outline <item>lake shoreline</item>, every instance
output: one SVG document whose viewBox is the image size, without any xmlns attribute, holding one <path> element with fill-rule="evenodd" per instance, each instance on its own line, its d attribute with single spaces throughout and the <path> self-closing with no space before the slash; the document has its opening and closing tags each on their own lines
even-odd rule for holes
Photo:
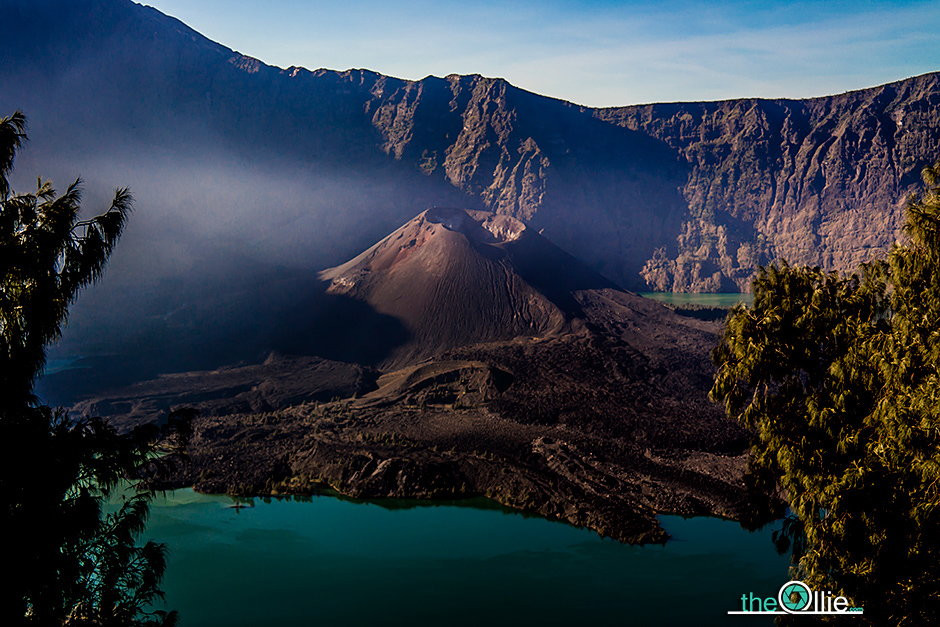
<svg viewBox="0 0 940 627">
<path fill-rule="evenodd" d="M 731 522 L 705 517 L 686 519 L 666 515 L 661 522 L 675 539 L 665 545 L 628 546 L 588 531 L 506 509 L 445 504 L 432 507 L 387 507 L 375 502 L 351 502 L 326 495 L 303 502 L 276 498 L 239 511 L 226 507 L 228 499 L 181 489 L 155 501 L 146 537 L 168 545 L 169 555 L 165 584 L 167 609 L 177 609 L 187 625 L 311 624 L 422 624 L 450 612 L 449 625 L 505 624 L 621 624 L 626 620 L 641 624 L 721 624 L 744 590 L 772 590 L 787 578 L 787 557 L 775 554 L 768 528 L 752 533 Z M 369 590 L 371 603 L 361 604 L 363 590 Z"/>
<path fill-rule="evenodd" d="M 334 415 L 327 429 L 322 416 L 312 420 L 308 408 L 294 408 L 271 415 L 244 415 L 197 418 L 194 439 L 185 456 L 155 479 L 162 488 L 190 486 L 201 493 L 240 496 L 309 496 L 329 490 L 353 500 L 412 499 L 431 501 L 484 497 L 507 508 L 582 527 L 629 544 L 664 543 L 669 537 L 656 520 L 659 514 L 710 515 L 736 520 L 748 506 L 743 477 L 747 457 L 743 451 L 732 453 L 645 448 L 627 439 L 601 439 L 564 428 L 489 422 L 477 426 L 482 432 L 504 431 L 499 441 L 488 440 L 484 449 L 476 439 L 443 447 L 434 440 L 421 442 L 416 433 L 401 428 L 397 437 L 381 422 L 368 431 L 362 429 L 375 415 L 349 415 L 341 424 Z M 431 440 L 436 434 L 422 429 L 420 434 Z M 426 417 L 423 424 L 435 424 Z"/>
</svg>

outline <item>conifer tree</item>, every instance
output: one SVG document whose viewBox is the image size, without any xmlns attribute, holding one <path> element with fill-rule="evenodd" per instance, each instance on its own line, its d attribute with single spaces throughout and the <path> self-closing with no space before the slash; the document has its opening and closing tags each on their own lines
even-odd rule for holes
<svg viewBox="0 0 940 627">
<path fill-rule="evenodd" d="M 59 337 L 70 306 L 82 288 L 99 277 L 123 229 L 132 205 L 128 190 L 119 189 L 106 212 L 86 220 L 80 219 L 80 185 L 78 180 L 59 196 L 48 182 L 40 181 L 34 193 L 15 194 L 9 182 L 15 155 L 26 138 L 23 114 L 0 118 L 0 391 L 0 525 L 7 540 L 5 554 L 9 582 L 0 590 L 0 625 L 173 625 L 176 613 L 150 610 L 151 603 L 162 595 L 158 586 L 165 566 L 164 546 L 151 542 L 138 546 L 135 541 L 146 521 L 151 492 L 131 480 L 127 495 L 119 499 L 119 490 L 149 458 L 152 436 L 143 430 L 123 436 L 99 419 L 71 419 L 63 412 L 38 404 L 32 385 L 44 366 L 47 346 Z M 119 502 L 116 511 L 104 511 L 109 499 Z"/>
<path fill-rule="evenodd" d="M 873 624 L 919 625 L 940 623 L 940 579 L 935 572 L 940 560 L 940 259 L 940 163 L 923 171 L 924 190 L 907 202 L 906 243 L 894 246 L 885 260 L 867 263 L 849 277 L 782 263 L 760 270 L 753 283 L 754 306 L 735 308 L 729 315 L 724 336 L 714 355 L 718 368 L 711 397 L 723 403 L 729 416 L 750 429 L 753 437 L 750 478 L 769 493 L 780 487 L 792 513 L 790 537 L 798 540 L 792 574 L 813 586 L 843 594 L 865 609 L 865 620 Z"/>
</svg>

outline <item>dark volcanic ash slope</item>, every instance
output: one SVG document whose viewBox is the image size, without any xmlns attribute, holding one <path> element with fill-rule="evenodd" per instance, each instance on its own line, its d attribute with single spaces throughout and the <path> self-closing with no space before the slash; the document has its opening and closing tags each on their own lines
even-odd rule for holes
<svg viewBox="0 0 940 627">
<path fill-rule="evenodd" d="M 143 381 L 76 403 L 71 410 L 79 414 L 105 417 L 121 425 L 132 425 L 160 421 L 173 409 L 182 406 L 198 407 L 202 415 L 217 415 L 238 412 L 263 412 L 308 402 L 325 401 L 354 396 L 374 388 L 376 372 L 358 365 L 319 358 L 271 354 L 260 364 L 242 364 L 205 371 L 165 374 L 153 380 Z"/>
<path fill-rule="evenodd" d="M 747 500 L 742 480 L 744 433 L 705 397 L 712 377 L 708 355 L 719 325 L 679 316 L 656 302 L 622 291 L 513 218 L 491 213 L 438 208 L 426 211 L 351 261 L 321 273 L 335 295 L 365 303 L 400 321 L 412 334 L 386 362 L 386 371 L 373 380 L 363 368 L 319 360 L 297 360 L 306 383 L 293 385 L 280 360 L 260 366 L 165 377 L 83 403 L 82 408 L 109 412 L 112 420 L 128 426 L 174 406 L 172 398 L 204 410 L 194 425 L 194 438 L 175 472 L 159 478 L 169 485 L 195 485 L 197 489 L 248 494 L 315 491 L 327 486 L 356 498 L 486 496 L 502 503 L 588 527 L 623 540 L 641 542 L 665 539 L 655 515 L 666 512 L 739 516 Z M 340 390 L 345 372 L 351 396 L 325 403 L 320 396 L 299 397 L 298 389 L 314 383 L 318 372 L 330 378 L 319 390 Z M 344 333 L 382 344 L 382 332 L 349 316 Z M 245 378 L 264 375 L 265 384 L 253 387 Z M 188 383 L 208 390 L 182 390 Z"/>
<path fill-rule="evenodd" d="M 660 355 L 674 349 L 684 351 L 686 358 L 705 359 L 715 327 L 676 314 L 657 303 L 624 291 L 515 218 L 499 214 L 450 208 L 433 208 L 424 212 L 350 261 L 320 273 L 320 278 L 329 282 L 327 292 L 367 303 L 379 313 L 399 320 L 411 335 L 385 362 L 385 367 L 407 365 L 459 347 L 517 338 L 535 340 L 571 335 L 621 339 L 648 355 Z M 374 334 L 373 328 L 362 326 L 361 335 Z M 354 330 L 358 323 L 348 322 Z"/>
<path fill-rule="evenodd" d="M 630 542 L 662 541 L 667 537 L 655 519 L 659 513 L 740 517 L 748 505 L 743 479 L 745 435 L 705 398 L 711 374 L 707 356 L 717 327 L 675 316 L 654 302 L 647 309 L 619 290 L 605 289 L 577 293 L 591 322 L 577 332 L 485 342 L 451 349 L 434 358 L 382 374 L 375 389 L 357 397 L 326 403 L 306 403 L 270 412 L 198 417 L 185 461 L 162 480 L 171 486 L 192 485 L 201 491 L 247 494 L 307 493 L 327 487 L 359 498 L 485 496 L 506 505 L 573 523 Z"/>
<path fill-rule="evenodd" d="M 546 336 L 574 330 L 577 305 L 571 293 L 577 289 L 614 287 L 514 218 L 503 215 L 457 209 L 433 208 L 421 214 L 349 262 L 322 272 L 320 278 L 330 282 L 327 292 L 368 302 L 377 312 L 397 318 L 412 335 L 386 362 L 385 366 L 412 362 L 464 345 L 523 336 Z"/>
</svg>

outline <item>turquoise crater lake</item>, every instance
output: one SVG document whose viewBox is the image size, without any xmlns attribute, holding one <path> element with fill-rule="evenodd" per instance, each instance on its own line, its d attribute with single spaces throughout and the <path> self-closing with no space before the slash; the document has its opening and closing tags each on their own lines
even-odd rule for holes
<svg viewBox="0 0 940 627">
<path fill-rule="evenodd" d="M 323 495 L 304 501 L 255 499 L 253 508 L 231 509 L 232 499 L 179 489 L 155 500 L 146 536 L 167 543 L 170 552 L 164 585 L 167 607 L 180 610 L 182 627 L 216 625 L 635 625 L 730 624 L 726 611 L 736 609 L 744 591 L 772 595 L 787 578 L 787 560 L 774 552 L 768 528 L 751 534 L 732 521 L 664 516 L 661 522 L 674 538 L 664 546 L 628 546 L 558 522 L 522 515 L 483 500 L 433 504 L 399 501 L 363 503 Z"/>
</svg>

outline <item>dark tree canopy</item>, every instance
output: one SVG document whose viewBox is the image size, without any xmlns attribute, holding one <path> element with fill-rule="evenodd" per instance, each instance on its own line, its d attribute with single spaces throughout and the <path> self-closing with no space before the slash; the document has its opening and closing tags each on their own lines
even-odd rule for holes
<svg viewBox="0 0 940 627">
<path fill-rule="evenodd" d="M 164 546 L 151 542 L 137 547 L 136 538 L 145 525 L 151 493 L 130 477 L 150 459 L 152 435 L 141 430 L 122 436 L 98 418 L 71 419 L 65 413 L 40 405 L 33 395 L 33 384 L 44 365 L 47 345 L 58 338 L 78 291 L 99 277 L 125 225 L 132 202 L 127 189 L 118 189 L 108 210 L 88 220 L 80 219 L 80 189 L 78 180 L 59 196 L 48 183 L 40 180 L 34 193 L 14 194 L 8 179 L 17 150 L 25 139 L 25 118 L 20 112 L 0 120 L 0 391 L 0 526 L 8 539 L 7 566 L 12 578 L 0 593 L 0 625 L 148 625 L 173 624 L 176 614 L 150 610 L 151 603 L 161 595 L 158 585 L 165 566 Z"/>
<path fill-rule="evenodd" d="M 79 220 L 81 193 L 79 180 L 69 186 L 64 194 L 58 196 L 49 182 L 40 181 L 34 193 L 13 194 L 7 179 L 17 149 L 25 138 L 25 118 L 18 113 L 0 120 L 0 264 L 0 348 L 4 357 L 0 362 L 0 385 L 8 394 L 8 398 L 19 399 L 29 394 L 34 380 L 44 366 L 46 346 L 58 338 L 68 313 L 68 308 L 82 288 L 99 277 L 126 222 L 131 206 L 131 196 L 127 189 L 118 189 L 108 211 L 87 220 Z"/>
<path fill-rule="evenodd" d="M 840 592 L 865 608 L 865 618 L 874 624 L 920 625 L 940 623 L 940 481 L 940 163 L 923 171 L 925 190 L 908 201 L 907 242 L 894 247 L 885 260 L 866 264 L 850 277 L 782 263 L 761 270 L 753 282 L 754 306 L 737 308 L 730 313 L 724 337 L 714 354 L 718 369 L 711 396 L 725 405 L 728 414 L 753 432 L 752 475 L 768 492 L 781 488 L 799 528 L 794 574 L 811 585 Z"/>
</svg>

